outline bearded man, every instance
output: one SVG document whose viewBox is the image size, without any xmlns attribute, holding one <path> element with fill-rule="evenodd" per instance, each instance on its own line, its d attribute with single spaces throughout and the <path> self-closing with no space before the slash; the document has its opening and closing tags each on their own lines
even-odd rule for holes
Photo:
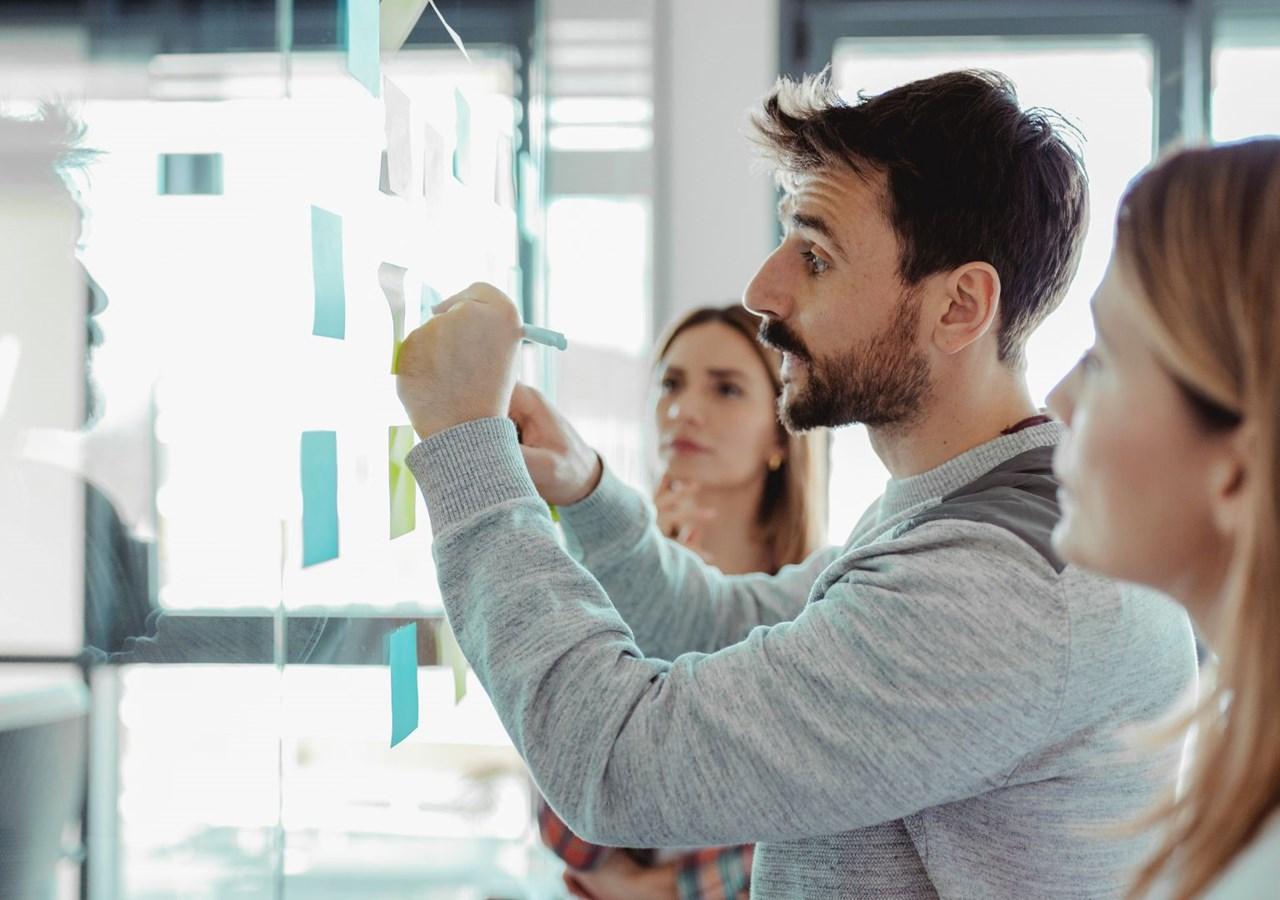
<svg viewBox="0 0 1280 900">
<path fill-rule="evenodd" d="M 779 412 L 790 429 L 863 423 L 892 478 L 845 543 L 775 575 L 725 576 L 658 532 L 647 500 L 620 483 L 563 418 L 515 379 L 520 323 L 515 306 L 495 288 L 474 284 L 403 344 L 397 390 L 422 441 L 408 457 L 429 505 L 441 593 L 459 641 L 549 804 L 576 833 L 597 844 L 671 847 L 756 842 L 753 897 L 998 898 L 1117 898 L 1147 843 L 1117 829 L 1174 784 L 1177 754 L 1122 755 L 1121 729 L 1160 716 L 1195 675 L 1191 633 L 1186 617 L 1169 604 L 1064 565 L 1049 543 L 1060 508 L 1050 460 L 1063 428 L 1038 412 L 1025 386 L 1025 341 L 1067 292 L 1085 227 L 1086 185 L 1082 166 L 1046 113 L 1020 108 L 1011 84 L 996 74 L 957 71 L 845 104 L 822 77 L 780 83 L 756 117 L 757 134 L 778 170 L 784 238 L 747 287 L 744 304 L 761 317 L 760 338 L 785 353 Z M 581 558 L 563 552 L 546 503 L 555 503 Z"/>
</svg>

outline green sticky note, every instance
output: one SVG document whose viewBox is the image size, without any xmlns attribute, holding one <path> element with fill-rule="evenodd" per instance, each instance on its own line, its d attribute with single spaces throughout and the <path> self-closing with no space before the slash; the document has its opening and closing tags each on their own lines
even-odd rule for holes
<svg viewBox="0 0 1280 900">
<path fill-rule="evenodd" d="M 448 666 L 452 669 L 455 691 L 455 704 L 459 703 L 465 696 L 467 688 L 467 678 L 468 664 L 462 651 L 447 620 L 442 619 L 438 622 L 435 633 L 438 664 Z"/>
<path fill-rule="evenodd" d="M 453 174 L 456 179 L 465 184 L 471 180 L 471 108 L 465 96 L 459 89 L 455 88 L 456 130 L 456 143 L 453 158 Z"/>
<path fill-rule="evenodd" d="M 380 96 L 380 37 L 379 0 L 341 0 L 342 16 L 340 27 L 344 29 L 346 48 L 346 65 L 348 72 L 365 86 L 373 97 Z"/>
<path fill-rule="evenodd" d="M 345 296 L 343 264 L 342 218 L 336 214 L 316 206 L 311 206 L 312 260 L 314 298 L 313 335 L 341 339 L 345 338 Z"/>
<path fill-rule="evenodd" d="M 405 464 L 405 458 L 416 442 L 412 426 L 404 425 L 389 427 L 389 492 L 390 514 L 390 538 L 393 539 L 413 531 L 416 525 L 416 482 L 411 472 Z"/>
<path fill-rule="evenodd" d="M 332 431 L 309 431 L 303 433 L 301 439 L 301 482 L 303 506 L 303 566 L 309 566 L 336 558 L 339 552 L 339 533 L 337 497 L 337 454 L 336 433 Z"/>
<path fill-rule="evenodd" d="M 410 623 L 392 632 L 388 637 L 387 653 L 391 679 L 392 723 L 391 748 L 395 746 L 411 734 L 419 725 L 418 665 L 417 646 L 417 623 Z"/>
</svg>

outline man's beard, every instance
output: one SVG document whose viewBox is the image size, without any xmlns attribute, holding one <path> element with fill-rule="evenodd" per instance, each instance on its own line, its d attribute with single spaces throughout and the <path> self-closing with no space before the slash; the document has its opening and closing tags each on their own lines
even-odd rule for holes
<svg viewBox="0 0 1280 900">
<path fill-rule="evenodd" d="M 805 345 L 783 322 L 763 318 L 759 330 L 760 341 L 790 354 L 808 370 L 803 385 L 788 386 L 799 392 L 788 399 L 786 390 L 778 401 L 778 415 L 789 432 L 796 433 L 820 427 L 834 427 L 860 423 L 872 428 L 904 428 L 920 417 L 931 390 L 927 358 L 914 347 L 921 305 L 917 292 L 909 291 L 903 294 L 893 321 L 883 331 L 850 350 L 827 359 L 816 360 Z"/>
</svg>

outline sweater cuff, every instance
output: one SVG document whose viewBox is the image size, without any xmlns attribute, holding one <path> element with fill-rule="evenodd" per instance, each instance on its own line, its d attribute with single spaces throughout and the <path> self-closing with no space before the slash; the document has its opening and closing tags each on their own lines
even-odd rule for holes
<svg viewBox="0 0 1280 900">
<path fill-rule="evenodd" d="M 433 533 L 437 535 L 476 514 L 510 500 L 538 498 L 518 444 L 514 423 L 505 418 L 486 418 L 463 423 L 432 436 L 418 444 L 406 455 L 405 462 L 417 481 L 427 505 Z"/>
<path fill-rule="evenodd" d="M 578 503 L 558 508 L 562 523 L 588 555 L 606 544 L 618 542 L 630 547 L 643 535 L 649 524 L 650 516 L 648 505 L 644 497 L 624 483 L 604 464 L 602 477 L 594 491 Z"/>
</svg>

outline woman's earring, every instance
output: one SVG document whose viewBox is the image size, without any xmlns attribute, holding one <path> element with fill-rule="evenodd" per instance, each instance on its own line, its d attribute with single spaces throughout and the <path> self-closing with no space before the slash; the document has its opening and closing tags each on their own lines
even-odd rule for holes
<svg viewBox="0 0 1280 900">
<path fill-rule="evenodd" d="M 784 461 L 783 453 L 777 452 L 769 457 L 767 464 L 769 471 L 774 472 L 778 471 L 781 467 Z"/>
</svg>

